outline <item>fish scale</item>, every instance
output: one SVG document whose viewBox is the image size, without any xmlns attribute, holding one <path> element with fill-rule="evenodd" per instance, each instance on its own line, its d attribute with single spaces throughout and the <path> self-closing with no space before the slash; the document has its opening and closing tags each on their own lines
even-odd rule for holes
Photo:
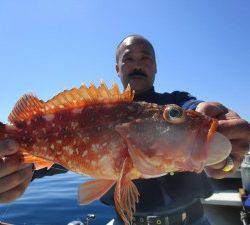
<svg viewBox="0 0 250 225">
<path fill-rule="evenodd" d="M 45 102 L 30 94 L 24 95 L 16 104 L 9 116 L 10 124 L 0 124 L 0 139 L 12 139 L 19 143 L 24 163 L 34 163 L 36 169 L 49 168 L 55 163 L 59 164 L 72 171 L 81 174 L 86 174 L 95 179 L 80 185 L 78 195 L 80 204 L 87 204 L 99 198 L 104 194 L 115 184 L 114 200 L 117 211 L 126 225 L 130 223 L 139 198 L 139 193 L 133 182 L 134 179 L 146 179 L 161 176 L 167 173 L 185 171 L 201 172 L 205 165 L 208 155 L 208 148 L 211 138 L 215 132 L 217 121 L 193 111 L 185 111 L 176 105 L 159 105 L 143 102 L 133 102 L 134 93 L 129 87 L 121 94 L 116 83 L 109 90 L 103 82 L 99 87 L 83 85 L 79 88 L 64 91 Z M 179 111 L 173 114 L 171 110 Z M 179 117 L 173 118 L 175 114 Z"/>
</svg>

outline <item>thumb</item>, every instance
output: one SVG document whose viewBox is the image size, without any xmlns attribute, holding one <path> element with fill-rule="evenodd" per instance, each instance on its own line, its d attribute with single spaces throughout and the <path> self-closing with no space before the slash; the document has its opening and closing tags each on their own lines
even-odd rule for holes
<svg viewBox="0 0 250 225">
<path fill-rule="evenodd" d="M 6 155 L 11 155 L 17 152 L 19 148 L 18 144 L 14 141 L 9 139 L 5 140 L 1 140 L 0 143 L 0 158 L 3 157 L 8 156 Z"/>
<path fill-rule="evenodd" d="M 221 114 L 224 114 L 228 112 L 228 109 L 226 107 L 219 103 L 215 102 L 202 102 L 198 104 L 196 108 L 196 111 L 201 113 L 202 114 L 206 115 L 210 117 L 216 117 Z"/>
</svg>

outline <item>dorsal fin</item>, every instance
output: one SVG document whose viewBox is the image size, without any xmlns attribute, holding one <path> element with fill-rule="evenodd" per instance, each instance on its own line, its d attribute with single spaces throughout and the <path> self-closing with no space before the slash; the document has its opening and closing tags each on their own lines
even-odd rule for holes
<svg viewBox="0 0 250 225">
<path fill-rule="evenodd" d="M 14 108 L 10 114 L 8 118 L 9 121 L 14 124 L 16 122 L 24 121 L 29 119 L 33 117 L 33 116 L 42 112 L 45 103 L 41 100 L 38 99 L 38 98 L 31 94 L 26 94 L 22 96 L 15 105 Z"/>
<path fill-rule="evenodd" d="M 105 83 L 101 82 L 100 86 L 96 88 L 92 83 L 88 89 L 84 83 L 80 88 L 75 88 L 68 90 L 63 91 L 55 96 L 51 99 L 45 102 L 30 94 L 24 95 L 16 104 L 13 110 L 8 118 L 11 123 L 15 123 L 24 121 L 28 120 L 32 118 L 36 115 L 45 115 L 57 112 L 58 111 L 71 108 L 72 109 L 90 105 L 94 105 L 103 103 L 128 102 L 132 102 L 134 94 L 129 85 L 123 93 L 120 93 L 118 85 L 115 82 L 112 87 L 108 89 Z"/>
</svg>

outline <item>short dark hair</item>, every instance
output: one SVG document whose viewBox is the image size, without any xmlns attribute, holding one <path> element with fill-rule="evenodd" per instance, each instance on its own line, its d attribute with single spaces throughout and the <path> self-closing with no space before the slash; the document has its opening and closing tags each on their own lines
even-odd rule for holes
<svg viewBox="0 0 250 225">
<path fill-rule="evenodd" d="M 124 38 L 118 45 L 116 49 L 116 63 L 118 63 L 119 56 L 120 52 L 120 49 L 124 41 L 128 38 L 132 38 L 142 40 L 150 47 L 154 55 L 155 58 L 155 52 L 153 46 L 146 38 L 141 35 L 133 34 L 135 35 L 129 35 Z"/>
</svg>

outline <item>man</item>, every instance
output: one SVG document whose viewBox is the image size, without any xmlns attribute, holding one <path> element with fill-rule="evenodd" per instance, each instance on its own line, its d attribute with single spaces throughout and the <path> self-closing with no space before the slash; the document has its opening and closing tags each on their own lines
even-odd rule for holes
<svg viewBox="0 0 250 225">
<path fill-rule="evenodd" d="M 143 37 L 136 35 L 126 37 L 118 46 L 116 53 L 116 71 L 122 82 L 124 89 L 129 83 L 135 92 L 135 101 L 142 101 L 153 102 L 159 104 L 168 104 L 172 103 L 177 104 L 186 109 L 195 109 L 200 112 L 219 119 L 219 131 L 232 140 L 233 150 L 229 160 L 226 160 L 218 164 L 205 169 L 208 174 L 215 178 L 223 178 L 230 172 L 234 172 L 238 168 L 245 153 L 249 148 L 250 128 L 248 122 L 241 120 L 239 116 L 222 105 L 218 103 L 207 103 L 199 101 L 185 92 L 176 92 L 160 94 L 155 92 L 153 85 L 157 70 L 154 49 L 150 42 Z M 135 224 L 147 224 L 146 220 L 150 221 L 150 224 L 167 224 L 166 220 L 171 224 L 201 224 L 209 224 L 203 214 L 203 208 L 198 198 L 206 198 L 212 194 L 212 189 L 208 179 L 205 173 L 200 174 L 190 173 L 178 173 L 172 176 L 168 175 L 158 178 L 142 180 L 136 180 L 135 182 L 140 194 L 140 200 L 137 206 L 135 216 Z M 106 195 L 101 198 L 101 201 L 109 205 L 113 205 L 113 190 L 110 190 Z M 226 170 L 233 159 L 234 167 L 231 171 Z M 123 224 L 118 217 L 115 224 Z M 157 215 L 159 217 L 151 217 Z"/>
<path fill-rule="evenodd" d="M 235 113 L 218 103 L 209 103 L 198 101 L 185 92 L 177 92 L 160 94 L 155 92 L 153 86 L 155 75 L 157 71 L 154 50 L 150 42 L 143 37 L 135 34 L 124 39 L 117 48 L 116 57 L 116 70 L 121 80 L 124 87 L 129 83 L 136 93 L 135 100 L 140 101 L 142 100 L 159 104 L 176 103 L 184 108 L 195 109 L 200 112 L 219 119 L 219 131 L 230 139 L 233 147 L 231 158 L 211 167 L 206 168 L 206 173 L 215 178 L 224 178 L 230 172 L 234 172 L 240 164 L 244 154 L 249 149 L 250 131 L 250 125 Z M 136 224 L 146 224 L 141 221 L 146 219 L 146 216 L 159 215 L 152 224 L 163 224 L 162 219 L 169 219 L 170 224 L 181 224 L 185 220 L 191 222 L 188 224 L 208 224 L 203 217 L 203 213 L 201 203 L 196 199 L 209 196 L 212 192 L 211 187 L 205 174 L 184 173 L 180 173 L 173 176 L 166 176 L 159 178 L 144 180 L 138 180 L 136 183 L 141 195 L 135 218 L 137 220 Z M 21 196 L 32 178 L 40 177 L 54 174 L 56 170 L 52 169 L 48 171 L 44 170 L 36 172 L 33 177 L 32 165 L 23 165 L 17 152 L 18 148 L 17 144 L 10 140 L 0 141 L 0 203 L 6 203 L 12 201 Z M 113 204 L 112 189 L 101 200 L 107 204 Z M 226 169 L 233 162 L 234 166 L 232 170 L 228 172 Z M 123 224 L 118 219 L 115 224 Z"/>
</svg>

